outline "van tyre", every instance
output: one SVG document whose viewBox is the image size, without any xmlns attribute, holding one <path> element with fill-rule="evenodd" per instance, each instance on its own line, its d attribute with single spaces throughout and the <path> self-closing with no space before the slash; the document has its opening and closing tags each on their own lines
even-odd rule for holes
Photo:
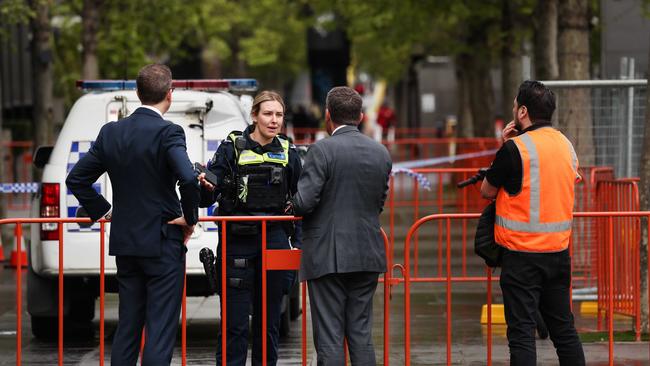
<svg viewBox="0 0 650 366">
<path fill-rule="evenodd" d="M 41 341 L 52 342 L 58 340 L 58 317 L 31 316 L 31 327 L 33 336 Z M 83 321 L 70 319 L 64 319 L 64 340 L 93 340 L 95 331 L 93 322 L 90 320 Z"/>
</svg>

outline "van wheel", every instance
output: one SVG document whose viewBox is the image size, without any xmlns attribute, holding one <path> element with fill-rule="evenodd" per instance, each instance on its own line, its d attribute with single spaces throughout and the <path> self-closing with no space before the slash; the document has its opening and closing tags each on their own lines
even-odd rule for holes
<svg viewBox="0 0 650 366">
<path fill-rule="evenodd" d="M 58 317 L 53 317 L 31 316 L 31 327 L 33 336 L 41 341 L 52 342 L 58 339 Z M 84 321 L 80 320 L 64 319 L 64 340 L 82 340 L 86 341 L 94 339 L 94 332 L 95 330 L 92 321 L 88 320 Z"/>
</svg>

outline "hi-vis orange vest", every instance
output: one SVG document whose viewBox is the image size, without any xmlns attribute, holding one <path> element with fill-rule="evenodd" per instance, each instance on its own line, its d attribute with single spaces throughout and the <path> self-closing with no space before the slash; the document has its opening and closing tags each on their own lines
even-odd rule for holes
<svg viewBox="0 0 650 366">
<path fill-rule="evenodd" d="M 519 193 L 511 195 L 502 188 L 498 191 L 496 202 L 495 242 L 511 250 L 529 252 L 556 252 L 564 250 L 568 247 L 572 225 L 574 197 L 574 185 L 577 177 L 578 161 L 573 146 L 563 134 L 551 127 L 543 127 L 513 138 L 522 159 L 522 186 Z"/>
</svg>

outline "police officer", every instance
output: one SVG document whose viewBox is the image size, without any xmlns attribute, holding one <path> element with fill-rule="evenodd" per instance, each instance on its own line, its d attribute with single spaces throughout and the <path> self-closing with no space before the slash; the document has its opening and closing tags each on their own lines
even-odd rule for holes
<svg viewBox="0 0 650 366">
<path fill-rule="evenodd" d="M 285 106 L 280 94 L 272 91 L 262 91 L 255 97 L 251 112 L 253 124 L 242 132 L 234 131 L 222 142 L 207 168 L 217 176 L 217 187 L 206 181 L 203 174 L 199 177 L 202 187 L 202 207 L 208 207 L 218 200 L 218 214 L 222 216 L 233 215 L 240 216 L 249 215 L 253 216 L 282 215 L 289 197 L 295 193 L 301 169 L 299 156 L 286 137 L 279 135 L 283 122 Z M 245 365 L 248 346 L 249 312 L 252 303 L 253 365 L 262 364 L 261 313 L 262 299 L 261 222 L 233 222 L 227 224 L 226 272 L 227 286 L 227 365 Z M 267 271 L 267 364 L 276 365 L 282 298 L 291 277 L 287 271 Z M 290 249 L 286 223 L 267 222 L 267 249 Z M 221 334 L 218 336 L 217 365 L 221 365 Z M 217 247 L 217 268 L 221 269 L 221 249 Z"/>
<path fill-rule="evenodd" d="M 536 365 L 536 346 L 534 336 L 536 321 L 535 317 L 539 309 L 557 352 L 560 365 L 580 366 L 585 364 L 584 352 L 575 328 L 570 300 L 571 282 L 571 258 L 568 249 L 572 225 L 575 183 L 580 177 L 578 173 L 578 161 L 572 144 L 563 134 L 552 127 L 551 120 L 556 105 L 554 94 L 539 81 L 525 81 L 520 87 L 513 104 L 513 120 L 503 130 L 504 143 L 487 173 L 481 188 L 481 193 L 485 198 L 496 199 L 495 241 L 506 248 L 503 255 L 500 282 L 503 294 L 511 366 Z"/>
</svg>

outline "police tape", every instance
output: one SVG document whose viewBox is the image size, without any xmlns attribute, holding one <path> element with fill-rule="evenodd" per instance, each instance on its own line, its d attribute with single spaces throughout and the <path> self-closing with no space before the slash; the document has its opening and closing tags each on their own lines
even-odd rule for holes
<svg viewBox="0 0 650 366">
<path fill-rule="evenodd" d="M 394 169 L 393 168 L 390 175 L 404 174 L 411 177 L 416 179 L 420 187 L 428 191 L 432 190 L 431 189 L 431 183 L 429 179 L 424 175 L 420 173 L 415 172 L 409 169 L 401 168 Z"/>
<path fill-rule="evenodd" d="M 455 155 L 449 156 L 426 159 L 415 160 L 399 162 L 392 165 L 394 169 L 408 169 L 428 167 L 435 165 L 446 163 L 453 163 L 459 160 L 463 160 L 486 156 L 493 155 L 497 152 L 497 149 L 492 149 L 478 152 Z"/>
<path fill-rule="evenodd" d="M 28 182 L 24 183 L 0 183 L 0 193 L 34 193 L 38 192 L 40 184 L 35 182 Z"/>
</svg>

